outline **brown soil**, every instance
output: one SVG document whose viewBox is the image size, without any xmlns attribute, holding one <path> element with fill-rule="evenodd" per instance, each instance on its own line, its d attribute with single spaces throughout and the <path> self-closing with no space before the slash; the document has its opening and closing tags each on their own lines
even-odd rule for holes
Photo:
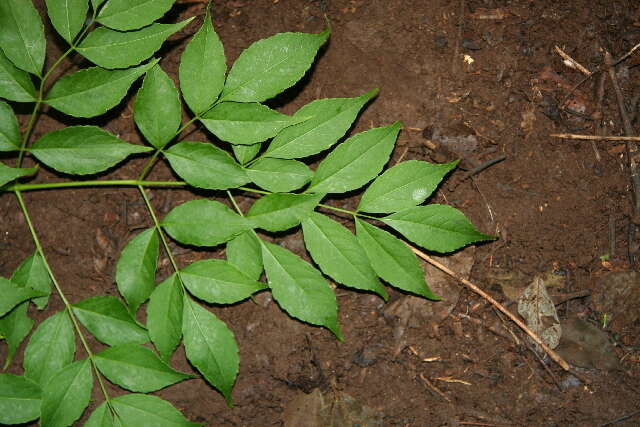
<svg viewBox="0 0 640 427">
<path fill-rule="evenodd" d="M 287 114 L 320 97 L 353 97 L 378 86 L 381 95 L 362 114 L 353 132 L 401 120 L 405 125 L 391 163 L 409 159 L 439 161 L 462 157 L 462 165 L 432 199 L 462 209 L 482 232 L 499 235 L 498 241 L 476 247 L 471 280 L 505 303 L 510 303 L 495 277 L 517 278 L 515 286 L 525 286 L 538 274 L 550 271 L 565 275 L 566 285 L 559 293 L 598 292 L 598 279 L 610 270 L 631 270 L 627 255 L 627 228 L 631 202 L 629 173 L 620 143 L 604 142 L 591 143 L 550 138 L 552 132 L 594 133 L 596 76 L 571 93 L 570 89 L 584 77 L 563 64 L 553 47 L 558 46 L 591 71 L 602 61 L 599 45 L 620 56 L 640 41 L 635 1 L 450 1 L 406 2 L 395 0 L 241 0 L 214 3 L 214 24 L 224 44 L 229 65 L 250 42 L 284 31 L 320 32 L 327 16 L 332 26 L 332 36 L 307 78 L 271 104 Z M 292 320 L 265 296 L 226 308 L 212 308 L 234 331 L 240 348 L 241 368 L 233 394 L 235 407 L 230 410 L 217 392 L 200 379 L 186 381 L 157 393 L 181 409 L 190 420 L 216 426 L 234 425 L 251 426 L 283 425 L 285 407 L 298 396 L 315 390 L 344 392 L 378 413 L 384 426 L 415 426 L 502 425 L 596 426 L 638 411 L 640 388 L 640 325 L 636 320 L 608 333 L 618 369 L 583 368 L 579 374 L 591 384 L 575 380 L 546 358 L 543 363 L 527 346 L 522 333 L 475 294 L 464 289 L 452 313 L 439 324 L 419 319 L 409 323 L 399 346 L 397 322 L 377 297 L 337 288 L 344 342 L 339 342 L 327 331 Z M 24 193 L 27 203 L 52 268 L 71 303 L 93 295 L 116 295 L 114 268 L 119 251 L 139 229 L 151 223 L 135 189 L 109 188 Z M 0 194 L 0 275 L 7 277 L 34 248 L 13 194 Z M 132 95 L 117 110 L 92 121 L 130 142 L 140 141 L 130 113 Z M 561 320 L 579 317 L 598 326 L 603 318 L 588 296 L 557 305 Z M 175 79 L 184 41 L 201 25 L 198 19 L 164 48 L 162 66 Z M 618 77 L 629 101 L 638 93 L 637 54 L 619 68 Z M 152 190 L 152 202 L 161 214 L 194 195 L 186 191 Z M 607 83 L 603 109 L 606 135 L 622 132 L 612 87 Z M 167 20 L 175 21 L 203 13 L 204 2 L 179 2 Z M 54 113 L 42 116 L 34 137 L 71 122 Z M 140 174 L 140 159 L 128 162 L 107 176 L 126 180 Z M 192 251 L 175 246 L 181 265 L 223 252 Z M 467 170 L 504 154 L 507 159 L 463 181 Z M 300 232 L 283 236 L 287 247 L 306 257 Z M 584 115 L 571 115 L 553 108 L 568 98 Z M 63 306 L 55 296 L 46 311 L 29 313 L 39 321 Z M 442 135 L 472 141 L 465 146 L 444 149 Z M 172 179 L 169 169 L 159 163 L 150 179 Z M 180 349 L 172 362 L 177 369 L 192 371 Z M 40 170 L 35 182 L 62 180 L 48 170 Z M 328 201 L 339 206 L 355 207 L 358 197 Z M 9 371 L 20 374 L 23 346 Z M 638 414 L 614 425 L 640 425 Z M 159 279 L 170 273 L 169 264 L 163 259 Z M 190 141 L 208 137 L 194 127 Z M 497 9 L 507 15 L 482 20 Z M 96 391 L 90 410 L 102 401 Z M 391 302 L 404 296 L 391 290 Z M 481 322 L 469 322 L 462 315 L 470 315 Z M 502 331 L 502 336 L 491 333 L 487 326 Z M 463 54 L 474 60 L 473 64 L 463 62 Z M 50 58 L 57 54 L 57 46 L 51 46 Z M 114 396 L 123 391 L 109 387 Z"/>
</svg>

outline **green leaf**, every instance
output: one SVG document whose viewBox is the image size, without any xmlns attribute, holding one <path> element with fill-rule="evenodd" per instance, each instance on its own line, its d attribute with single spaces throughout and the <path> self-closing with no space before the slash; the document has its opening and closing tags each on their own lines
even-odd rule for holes
<svg viewBox="0 0 640 427">
<path fill-rule="evenodd" d="M 89 33 L 76 50 L 85 57 L 98 66 L 111 69 L 116 68 L 125 68 L 138 64 L 152 56 L 161 46 L 169 36 L 185 27 L 193 18 L 174 24 L 153 24 L 140 30 L 123 32 L 113 30 L 103 27 L 98 28 Z"/>
<path fill-rule="evenodd" d="M 30 150 L 33 155 L 46 165 L 60 172 L 78 175 L 94 174 L 105 170 L 120 162 L 130 155 L 136 153 L 149 152 L 152 148 L 139 145 L 130 144 L 95 126 L 72 126 L 47 133 L 34 143 Z"/>
<path fill-rule="evenodd" d="M 174 4 L 175 0 L 110 0 L 100 11 L 96 20 L 103 25 L 117 30 L 126 31 L 141 28 L 150 24 L 164 15 Z"/>
<path fill-rule="evenodd" d="M 325 193 L 342 193 L 359 188 L 379 174 L 387 162 L 395 144 L 396 139 L 401 127 L 401 123 L 397 122 L 392 125 L 374 129 L 357 134 L 348 139 L 333 150 L 319 165 L 307 191 Z"/>
<path fill-rule="evenodd" d="M 3 369 L 6 369 L 10 364 L 18 348 L 24 339 L 32 329 L 34 322 L 27 314 L 28 302 L 24 302 L 15 307 L 7 314 L 0 318 L 0 334 L 6 341 L 8 349 L 6 359 L 4 363 Z M 2 422 L 0 418 L 0 423 Z"/>
<path fill-rule="evenodd" d="M 0 295 L 3 295 L 0 299 L 0 317 L 3 316 L 19 304 L 27 300 L 37 297 L 41 297 L 47 295 L 41 291 L 28 287 L 20 286 L 13 282 L 2 277 L 0 277 Z"/>
<path fill-rule="evenodd" d="M 164 362 L 149 348 L 134 344 L 125 344 L 106 349 L 95 355 L 95 361 L 99 370 L 111 382 L 131 391 L 145 393 L 153 392 L 193 376 L 174 370 Z"/>
<path fill-rule="evenodd" d="M 415 254 L 401 241 L 389 233 L 363 221 L 356 219 L 356 235 L 359 242 L 369 259 L 370 263 L 377 275 L 395 287 L 434 300 L 441 299 L 431 292 L 424 278 L 424 272 Z"/>
<path fill-rule="evenodd" d="M 20 146 L 20 131 L 17 119 L 11 107 L 3 101 L 0 101 L 0 151 L 11 151 L 18 150 Z"/>
<path fill-rule="evenodd" d="M 36 100 L 36 90 L 29 74 L 26 72 L 15 67 L 0 49 L 0 98 L 5 98 L 9 100 L 20 102 L 31 102 Z"/>
<path fill-rule="evenodd" d="M 70 44 L 84 26 L 87 15 L 88 8 L 88 4 L 87 0 L 46 0 L 47 12 L 52 23 L 57 32 Z"/>
<path fill-rule="evenodd" d="M 230 407 L 232 404 L 231 393 L 239 368 L 239 362 L 238 349 L 233 332 L 220 320 L 213 314 L 186 296 L 184 302 L 183 327 L 184 344 L 187 357 L 209 383 L 221 392 Z"/>
<path fill-rule="evenodd" d="M 23 70 L 39 76 L 44 65 L 46 43 L 43 24 L 39 14 L 34 7 L 31 1 L 21 0 L 1 0 L 0 5 L 0 46 L 12 63 Z"/>
<path fill-rule="evenodd" d="M 46 294 L 46 296 L 33 299 L 32 302 L 41 310 L 45 308 L 48 302 L 51 289 L 52 282 L 41 254 L 37 252 L 25 259 L 15 271 L 11 278 L 12 282 L 20 286 L 26 286 L 40 291 Z"/>
<path fill-rule="evenodd" d="M 174 137 L 180 125 L 181 119 L 181 106 L 178 92 L 172 80 L 162 69 L 160 65 L 156 65 L 146 74 L 135 101 L 133 110 L 135 122 L 144 136 L 154 147 L 161 149 Z"/>
<path fill-rule="evenodd" d="M 215 106 L 200 119 L 207 129 L 222 140 L 235 144 L 250 145 L 264 141 L 276 135 L 283 129 L 307 119 L 287 116 L 258 103 L 223 102 Z"/>
<path fill-rule="evenodd" d="M 232 145 L 232 149 L 235 156 L 238 161 L 243 165 L 254 159 L 258 152 L 260 151 L 261 145 L 260 143 L 250 145 Z"/>
<path fill-rule="evenodd" d="M 222 304 L 232 304 L 244 300 L 256 292 L 266 288 L 264 284 L 256 281 L 242 273 L 241 271 L 225 260 L 217 259 L 208 259 L 195 262 L 182 269 L 179 274 L 185 286 L 196 297 L 209 303 Z"/>
<path fill-rule="evenodd" d="M 226 253 L 229 263 L 239 269 L 248 277 L 255 280 L 259 279 L 262 273 L 263 269 L 261 250 L 261 246 L 257 237 L 254 232 L 248 231 L 239 235 L 227 243 L 226 249 Z"/>
<path fill-rule="evenodd" d="M 74 313 L 80 321 L 99 341 L 112 346 L 129 343 L 139 344 L 148 342 L 149 338 L 145 329 L 138 325 L 126 308 L 117 298 L 110 296 L 98 296 L 85 299 L 72 305 Z"/>
<path fill-rule="evenodd" d="M 114 419 L 114 417 L 106 402 L 104 402 L 95 409 L 83 427 L 109 427 L 122 426 L 119 419 Z"/>
<path fill-rule="evenodd" d="M 62 77 L 52 87 L 45 102 L 63 113 L 76 117 L 93 117 L 104 113 L 118 104 L 125 96 L 133 82 L 156 64 L 159 60 L 155 59 L 148 63 L 135 67 L 123 70 L 107 70 L 97 67 L 88 68 Z"/>
<path fill-rule="evenodd" d="M 304 75 L 311 65 L 318 50 L 328 39 L 329 33 L 328 29 L 319 34 L 293 33 L 281 33 L 254 43 L 238 57 L 229 73 L 221 97 L 225 101 L 250 102 L 260 102 L 273 97 L 296 83 Z"/>
<path fill-rule="evenodd" d="M 142 426 L 165 427 L 195 427 L 201 424 L 192 423 L 185 419 L 183 415 L 168 402 L 152 395 L 138 394 L 126 394 L 112 399 L 111 403 L 115 411 L 118 415 L 119 420 L 123 426 Z"/>
<path fill-rule="evenodd" d="M 246 170 L 248 177 L 257 185 L 271 192 L 289 192 L 300 188 L 311 180 L 313 173 L 306 164 L 295 160 L 290 160 L 270 158 L 264 158 L 259 160 Z"/>
<path fill-rule="evenodd" d="M 87 358 L 68 365 L 56 373 L 47 384 L 43 387 L 41 413 L 41 425 L 46 426 L 69 426 L 82 415 L 90 400 L 93 383 L 93 378 L 91 368 L 91 364 Z"/>
<path fill-rule="evenodd" d="M 436 164 L 415 160 L 410 160 L 398 164 L 387 170 L 372 183 L 363 194 L 358 207 L 359 211 L 378 213 L 384 213 L 395 212 L 421 204 L 432 194 L 447 173 L 456 167 L 458 161 L 442 164 Z"/>
<path fill-rule="evenodd" d="M 320 272 L 295 254 L 277 245 L 261 241 L 263 261 L 270 289 L 271 288 L 273 297 L 284 310 L 290 315 L 305 322 L 326 327 L 335 334 L 342 341 L 337 315 L 337 304 L 335 294 Z"/>
<path fill-rule="evenodd" d="M 25 376 L 44 387 L 55 373 L 73 361 L 75 353 L 75 337 L 73 327 L 68 312 L 63 310 L 49 317 L 39 325 L 30 339 L 25 351 L 23 364 Z"/>
<path fill-rule="evenodd" d="M 462 212 L 448 205 L 431 204 L 426 206 L 420 206 L 406 209 L 381 219 L 385 223 L 401 233 L 408 239 L 428 250 L 444 253 L 451 252 L 475 242 L 493 239 L 493 237 L 479 232 L 475 228 Z"/>
<path fill-rule="evenodd" d="M 154 228 L 150 228 L 139 234 L 131 240 L 123 250 L 116 267 L 116 282 L 120 292 L 127 302 L 132 313 L 135 313 L 141 304 L 147 300 L 155 287 L 155 278 L 159 248 L 159 242 L 157 234 Z"/>
<path fill-rule="evenodd" d="M 290 159 L 306 157 L 321 152 L 336 143 L 349 129 L 363 106 L 379 92 L 375 89 L 355 98 L 337 98 L 316 100 L 306 105 L 296 112 L 293 117 L 310 117 L 309 120 L 286 128 L 274 138 L 266 151 L 265 156 L 276 158 Z"/>
<path fill-rule="evenodd" d="M 197 246 L 215 246 L 230 240 L 237 235 L 251 228 L 244 218 L 235 213 L 225 205 L 219 202 L 204 199 L 188 201 L 171 210 L 162 222 L 162 226 L 173 238 L 181 243 Z"/>
<path fill-rule="evenodd" d="M 96 10 L 107 0 L 91 0 L 92 7 L 95 11 Z"/>
<path fill-rule="evenodd" d="M 324 196 L 323 194 L 306 195 L 279 193 L 274 193 L 262 197 L 253 204 L 246 216 L 251 225 L 256 228 L 261 228 L 265 230 L 274 232 L 286 230 L 296 226 L 314 210 Z"/>
<path fill-rule="evenodd" d="M 321 214 L 313 212 L 302 223 L 305 244 L 314 261 L 319 265 L 322 271 L 336 281 L 346 286 L 379 294 L 383 299 L 388 300 L 388 294 L 380 282 L 357 238 L 346 228 L 339 223 Z"/>
<path fill-rule="evenodd" d="M 40 386 L 26 378 L 10 374 L 0 374 L 0 423 L 5 424 L 16 424 L 25 423 L 40 418 L 41 392 Z"/>
<path fill-rule="evenodd" d="M 249 179 L 243 169 L 224 151 L 208 143 L 183 141 L 173 146 L 168 150 L 164 152 L 173 170 L 182 178 L 192 186 L 208 189 L 222 189 L 235 188 L 248 183 Z"/>
<path fill-rule="evenodd" d="M 164 360 L 169 361 L 173 352 L 178 345 L 182 337 L 182 329 L 183 297 L 181 288 L 175 274 L 157 286 L 151 295 L 149 303 L 147 307 L 147 326 L 150 338 Z"/>
<path fill-rule="evenodd" d="M 214 102 L 222 90 L 225 81 L 226 61 L 223 46 L 212 24 L 209 8 L 208 6 L 202 26 L 187 44 L 180 61 L 179 70 L 180 87 L 186 103 L 195 114 L 199 114 L 207 110 Z"/>
<path fill-rule="evenodd" d="M 30 175 L 36 173 L 37 169 L 36 167 L 30 168 L 12 168 L 5 165 L 4 163 L 0 162 L 0 188 L 7 183 L 12 181 L 20 177 Z"/>
</svg>

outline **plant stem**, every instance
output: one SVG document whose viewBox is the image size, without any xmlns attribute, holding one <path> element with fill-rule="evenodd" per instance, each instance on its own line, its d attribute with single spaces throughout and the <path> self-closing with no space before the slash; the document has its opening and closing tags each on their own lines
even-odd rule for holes
<svg viewBox="0 0 640 427">
<path fill-rule="evenodd" d="M 234 207 L 240 216 L 244 217 L 244 215 L 232 194 L 228 189 L 226 192 Z"/>
<path fill-rule="evenodd" d="M 136 187 L 140 185 L 151 187 L 179 187 L 189 185 L 185 182 L 181 181 L 150 181 L 128 180 L 93 180 L 91 181 L 75 181 L 54 183 L 34 184 L 15 184 L 4 189 L 1 191 L 29 191 L 68 188 L 97 187 L 106 186 L 132 186 Z"/>
</svg>

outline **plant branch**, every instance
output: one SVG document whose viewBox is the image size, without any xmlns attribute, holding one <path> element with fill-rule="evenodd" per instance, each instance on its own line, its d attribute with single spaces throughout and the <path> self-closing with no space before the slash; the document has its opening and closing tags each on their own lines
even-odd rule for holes
<svg viewBox="0 0 640 427">
<path fill-rule="evenodd" d="M 185 182 L 181 181 L 151 181 L 129 180 L 93 180 L 91 181 L 74 181 L 53 183 L 37 184 L 15 184 L 2 189 L 0 191 L 19 191 L 23 192 L 28 191 L 53 189 L 87 187 L 120 186 L 132 186 L 136 187 L 141 185 L 148 187 L 180 187 L 189 185 Z"/>
</svg>

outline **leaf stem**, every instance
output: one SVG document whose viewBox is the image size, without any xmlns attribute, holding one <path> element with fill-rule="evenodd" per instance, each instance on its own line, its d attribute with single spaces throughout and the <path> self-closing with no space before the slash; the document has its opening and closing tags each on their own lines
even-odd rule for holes
<svg viewBox="0 0 640 427">
<path fill-rule="evenodd" d="M 226 192 L 234 207 L 240 216 L 244 217 L 244 215 L 232 194 L 229 190 L 226 190 Z"/>
<path fill-rule="evenodd" d="M 0 190 L 3 191 L 28 191 L 53 189 L 87 187 L 118 186 L 132 186 L 136 187 L 141 185 L 148 187 L 180 187 L 189 185 L 183 181 L 151 181 L 129 180 L 92 180 L 90 181 L 74 181 L 53 183 L 33 184 L 15 184 Z"/>
</svg>

